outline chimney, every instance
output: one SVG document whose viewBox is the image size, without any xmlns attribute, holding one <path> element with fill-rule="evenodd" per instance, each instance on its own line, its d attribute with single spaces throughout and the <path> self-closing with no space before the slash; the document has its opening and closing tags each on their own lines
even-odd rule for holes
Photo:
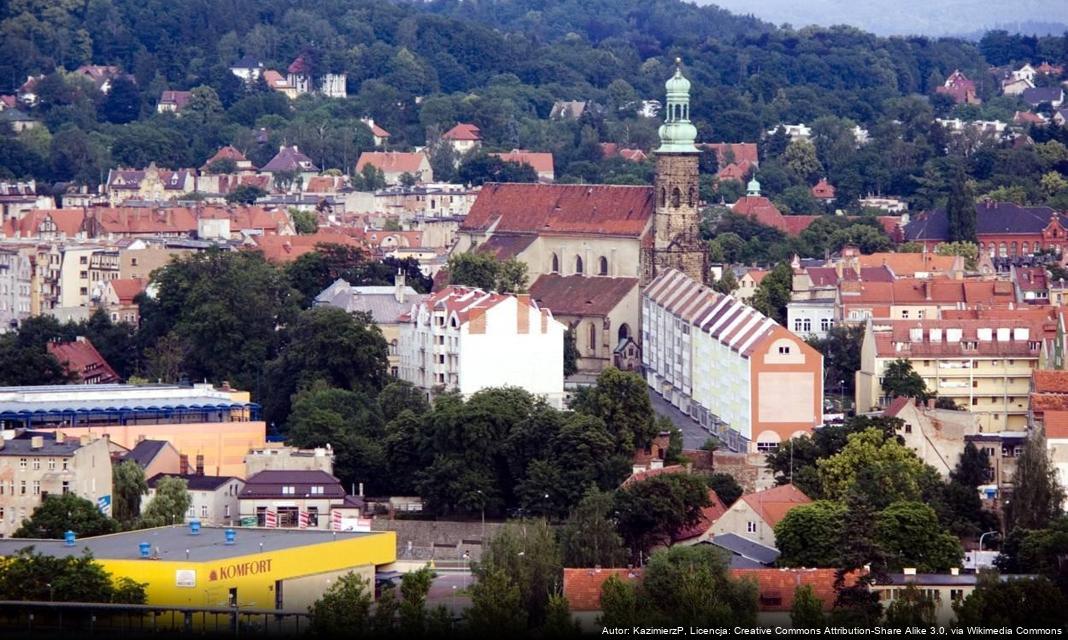
<svg viewBox="0 0 1068 640">
<path fill-rule="evenodd" d="M 910 576 L 914 576 L 918 573 L 917 572 L 916 568 L 912 568 L 906 567 L 907 568 L 903 568 L 903 575 Z"/>
<path fill-rule="evenodd" d="M 43 448 L 44 441 L 43 436 L 32 436 L 31 439 L 31 450 L 37 450 Z"/>
<path fill-rule="evenodd" d="M 398 269 L 394 279 L 394 297 L 398 303 L 404 303 L 405 299 L 406 279 L 402 269 Z"/>
<path fill-rule="evenodd" d="M 64 433 L 61 431 L 55 431 L 55 442 L 58 444 L 63 444 L 66 438 Z"/>
<path fill-rule="evenodd" d="M 950 574 L 954 576 L 956 576 L 960 575 L 960 571 L 959 567 L 952 567 L 950 570 Z"/>
</svg>

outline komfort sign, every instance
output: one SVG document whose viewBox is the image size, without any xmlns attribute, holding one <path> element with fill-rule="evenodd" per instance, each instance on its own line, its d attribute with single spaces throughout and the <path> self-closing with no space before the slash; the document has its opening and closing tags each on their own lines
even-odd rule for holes
<svg viewBox="0 0 1068 640">
<path fill-rule="evenodd" d="M 213 581 L 237 578 L 253 575 L 269 573 L 271 570 L 272 559 L 259 560 L 234 563 L 220 566 L 211 570 L 209 574 L 209 581 Z"/>
</svg>

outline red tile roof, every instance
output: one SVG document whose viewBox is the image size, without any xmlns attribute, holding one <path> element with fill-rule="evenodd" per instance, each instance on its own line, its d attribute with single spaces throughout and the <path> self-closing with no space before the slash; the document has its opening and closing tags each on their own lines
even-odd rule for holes
<svg viewBox="0 0 1068 640">
<path fill-rule="evenodd" d="M 762 224 L 787 232 L 786 224 L 783 215 L 769 199 L 763 196 L 745 196 L 738 199 L 732 206 L 732 210 L 737 214 L 749 217 Z"/>
<path fill-rule="evenodd" d="M 933 357 L 964 357 L 971 356 L 1037 358 L 1045 331 L 1042 322 L 1023 320 L 892 320 L 881 322 L 875 329 L 876 354 L 880 357 Z M 1009 340 L 997 340 L 997 329 L 1009 329 Z M 991 330 L 991 339 L 979 340 L 979 330 Z M 948 334 L 949 330 L 961 330 L 961 336 L 951 340 Z M 941 330 L 941 335 L 932 341 L 930 334 L 931 328 Z M 912 340 L 912 330 L 922 331 L 920 340 Z M 1026 337 L 1016 338 L 1016 330 L 1026 331 Z M 975 348 L 965 348 L 965 343 L 973 343 Z"/>
<path fill-rule="evenodd" d="M 600 143 L 602 157 L 608 159 L 608 158 L 619 157 L 632 162 L 640 162 L 647 159 L 647 155 L 641 149 L 633 148 L 620 148 L 618 144 L 614 143 Z"/>
<path fill-rule="evenodd" d="M 191 91 L 182 91 L 166 90 L 162 92 L 159 103 L 164 104 L 173 104 L 178 111 L 182 110 L 187 105 L 191 98 Z"/>
<path fill-rule="evenodd" d="M 376 123 L 374 123 L 369 127 L 373 136 L 381 138 L 386 138 L 390 137 L 390 133 L 384 129 Z"/>
<path fill-rule="evenodd" d="M 1058 370 L 1043 370 L 1035 369 L 1032 374 L 1032 382 L 1035 394 L 1036 393 L 1068 394 L 1068 371 Z"/>
<path fill-rule="evenodd" d="M 145 290 L 147 284 L 147 280 L 136 278 L 123 278 L 110 280 L 107 285 L 113 290 L 121 305 L 132 305 L 136 297 Z"/>
<path fill-rule="evenodd" d="M 771 527 L 777 525 L 786 515 L 789 511 L 798 506 L 811 503 L 811 499 L 792 484 L 786 484 L 768 490 L 747 494 L 740 497 Z"/>
<path fill-rule="evenodd" d="M 311 69 L 303 54 L 296 57 L 291 63 L 287 69 L 288 73 L 293 74 L 305 74 L 310 73 Z"/>
<path fill-rule="evenodd" d="M 363 167 L 370 164 L 387 174 L 408 173 L 415 174 L 423 169 L 426 157 L 422 152 L 362 152 L 355 167 L 357 172 L 362 171 Z"/>
<path fill-rule="evenodd" d="M 54 224 L 59 234 L 72 238 L 81 231 L 85 220 L 85 209 L 35 209 L 28 212 L 20 219 L 10 218 L 3 223 L 3 232 L 6 237 L 38 237 L 41 227 L 48 221 Z"/>
<path fill-rule="evenodd" d="M 1061 439 L 1068 439 L 1068 410 L 1046 410 L 1043 414 L 1043 425 L 1046 438 Z"/>
<path fill-rule="evenodd" d="M 336 193 L 348 187 L 348 181 L 346 176 L 315 176 L 310 178 L 304 187 L 304 191 L 308 193 L 319 194 Z"/>
<path fill-rule="evenodd" d="M 530 165 L 538 174 L 548 173 L 551 174 L 554 172 L 554 161 L 552 153 L 542 152 L 536 152 L 515 149 L 506 153 L 495 153 L 489 154 L 499 158 L 504 161 Z"/>
<path fill-rule="evenodd" d="M 673 537 L 673 542 L 678 542 L 688 540 L 700 536 L 708 531 L 725 512 L 727 508 L 714 490 L 709 489 L 708 494 L 710 505 L 702 509 L 700 519 L 692 526 L 677 532 Z"/>
<path fill-rule="evenodd" d="M 453 285 L 449 285 L 433 293 L 421 302 L 421 306 L 431 309 L 445 311 L 447 316 L 455 313 L 460 324 L 466 323 L 473 315 L 483 313 L 487 310 L 506 300 L 515 297 L 520 304 L 526 304 L 537 310 L 542 310 L 540 306 L 525 295 L 502 294 L 494 292 L 487 292 L 480 289 Z M 412 321 L 410 312 L 401 316 L 400 321 L 405 322 Z"/>
<path fill-rule="evenodd" d="M 273 88 L 285 86 L 287 84 L 287 80 L 277 71 L 272 69 L 268 69 L 263 72 L 263 77 L 268 85 Z"/>
<path fill-rule="evenodd" d="M 759 164 L 758 153 L 758 147 L 756 143 L 731 143 L 722 142 L 718 143 L 705 143 L 697 145 L 699 148 L 714 151 L 716 155 L 718 165 L 722 167 L 728 164 L 735 163 L 743 163 L 749 165 L 755 165 Z"/>
<path fill-rule="evenodd" d="M 291 262 L 303 255 L 317 250 L 317 245 L 324 244 L 338 244 L 357 247 L 361 246 L 359 242 L 346 235 L 335 233 L 320 232 L 314 234 L 289 236 L 271 235 L 256 236 L 254 240 L 257 250 L 261 251 L 267 260 L 274 263 L 286 263 Z"/>
<path fill-rule="evenodd" d="M 482 139 L 479 128 L 475 124 L 459 123 L 442 135 L 442 139 L 456 141 L 478 141 Z"/>
<path fill-rule="evenodd" d="M 208 166 L 212 163 L 218 160 L 232 160 L 236 162 L 245 162 L 248 160 L 243 153 L 231 145 L 227 145 L 222 147 L 210 158 L 205 162 L 204 167 Z"/>
<path fill-rule="evenodd" d="M 737 580 L 752 580 L 758 585 L 759 597 L 759 610 L 764 612 L 779 611 L 789 611 L 792 607 L 796 590 L 803 585 L 811 586 L 816 597 L 821 600 L 822 610 L 827 611 L 833 609 L 837 594 L 835 587 L 837 569 L 823 569 L 737 568 L 730 570 L 731 577 Z M 846 585 L 855 584 L 856 575 L 846 575 Z"/>
<path fill-rule="evenodd" d="M 556 274 L 547 274 L 539 276 L 530 287 L 530 296 L 542 306 L 552 311 L 555 316 L 587 316 L 591 315 L 606 316 L 622 302 L 638 285 L 638 278 L 592 277 L 579 275 L 563 276 Z"/>
<path fill-rule="evenodd" d="M 931 252 L 915 253 L 902 253 L 883 252 L 857 256 L 861 267 L 873 267 L 884 266 L 889 267 L 897 278 L 914 277 L 918 272 L 931 273 L 945 273 L 951 271 L 956 263 L 962 259 L 957 256 L 942 256 Z"/>
<path fill-rule="evenodd" d="M 483 186 L 470 211 L 461 225 L 461 230 L 548 234 L 555 233 L 609 235 L 639 237 L 645 233 L 654 212 L 653 188 L 646 186 L 505 184 L 490 183 Z"/>
<path fill-rule="evenodd" d="M 733 180 L 741 182 L 747 177 L 753 165 L 746 162 L 735 162 L 720 167 L 716 175 L 718 179 L 724 181 L 729 180 Z"/>
<path fill-rule="evenodd" d="M 968 281 L 943 278 L 901 278 L 892 282 L 879 282 L 865 281 L 848 288 L 843 287 L 842 304 L 847 306 L 861 304 L 945 304 L 958 303 L 969 306 L 984 305 L 1007 305 L 1015 302 L 1015 295 L 1011 283 L 1000 281 Z"/>
<path fill-rule="evenodd" d="M 835 198 L 835 188 L 825 178 L 821 178 L 816 185 L 811 188 L 812 195 L 817 199 L 831 199 Z"/>
<path fill-rule="evenodd" d="M 575 612 L 584 611 L 601 611 L 600 601 L 603 585 L 611 576 L 616 576 L 624 582 L 639 583 L 643 574 L 641 568 L 563 568 L 563 595 L 567 598 L 571 610 Z"/>
<path fill-rule="evenodd" d="M 89 209 L 88 217 L 97 230 L 106 234 L 142 235 L 190 234 L 197 230 L 197 219 L 193 210 L 185 207 L 172 207 L 156 209 L 125 207 L 103 207 Z"/>
<path fill-rule="evenodd" d="M 69 372 L 77 375 L 80 382 L 90 384 L 99 384 L 112 383 L 120 381 L 119 376 L 100 354 L 88 338 L 79 336 L 75 341 L 61 343 L 55 342 L 48 343 L 47 349 Z"/>
</svg>

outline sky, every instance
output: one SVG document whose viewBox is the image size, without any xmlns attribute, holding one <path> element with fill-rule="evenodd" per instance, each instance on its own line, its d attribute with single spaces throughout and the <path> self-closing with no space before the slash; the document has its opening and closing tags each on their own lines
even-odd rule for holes
<svg viewBox="0 0 1068 640">
<path fill-rule="evenodd" d="M 934 36 L 968 34 L 996 26 L 1002 27 L 1019 23 L 1068 23 L 1068 0 L 937 0 L 698 0 L 698 4 L 716 4 L 737 14 L 750 14 L 777 25 L 788 23 L 797 28 L 813 24 L 824 26 L 846 23 L 883 36 L 918 34 Z M 1033 31 L 1033 26 L 1024 24 L 1021 32 Z"/>
</svg>

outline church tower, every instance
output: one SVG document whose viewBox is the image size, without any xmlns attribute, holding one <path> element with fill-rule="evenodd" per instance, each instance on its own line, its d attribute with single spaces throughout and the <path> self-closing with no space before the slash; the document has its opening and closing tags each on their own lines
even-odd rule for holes
<svg viewBox="0 0 1068 640">
<path fill-rule="evenodd" d="M 642 273 L 643 285 L 666 270 L 674 268 L 685 273 L 698 282 L 705 283 L 708 275 L 707 255 L 698 230 L 699 168 L 699 150 L 695 147 L 696 129 L 689 119 L 689 99 L 690 83 L 681 73 L 681 60 L 676 59 L 676 72 L 666 83 L 666 99 L 665 120 L 659 129 L 660 147 L 656 150 L 655 209 L 652 247 L 645 249 Z"/>
</svg>

